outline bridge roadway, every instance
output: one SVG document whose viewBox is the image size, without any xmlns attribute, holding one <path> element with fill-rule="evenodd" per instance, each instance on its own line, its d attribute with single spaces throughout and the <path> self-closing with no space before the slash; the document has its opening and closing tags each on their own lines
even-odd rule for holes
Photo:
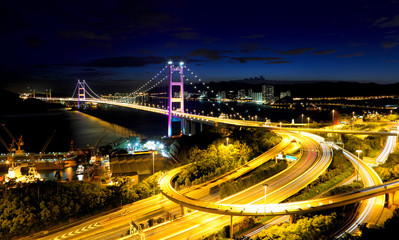
<svg viewBox="0 0 399 240">
<path fill-rule="evenodd" d="M 172 111 L 173 116 L 178 117 L 182 119 L 216 126 L 222 124 L 239 126 L 256 127 L 266 128 L 272 130 L 277 130 L 275 129 L 290 131 L 299 131 L 319 133 L 328 133 L 351 134 L 369 135 L 390 136 L 398 136 L 398 132 L 386 132 L 366 131 L 346 130 L 342 130 L 307 128 L 293 128 L 273 126 L 266 125 L 262 122 L 254 121 L 249 121 L 234 119 L 224 119 L 216 117 L 199 115 L 187 113 L 183 113 L 176 111 Z M 111 101 L 102 99 L 89 98 L 84 101 L 88 102 L 100 104 L 105 104 L 136 109 L 145 111 L 152 112 L 164 115 L 168 115 L 168 110 L 152 107 L 129 103 L 123 103 L 115 101 Z M 52 98 L 51 97 L 51 101 L 68 102 L 76 102 L 79 100 L 76 98 Z M 50 100 L 45 98 L 37 98 L 43 100 Z M 278 125 L 275 122 L 274 125 Z"/>
</svg>

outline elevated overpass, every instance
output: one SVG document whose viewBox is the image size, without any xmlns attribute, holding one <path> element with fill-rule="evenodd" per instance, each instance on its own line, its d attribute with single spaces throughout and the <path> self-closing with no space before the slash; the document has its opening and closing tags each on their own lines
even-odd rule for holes
<svg viewBox="0 0 399 240">
<path fill-rule="evenodd" d="M 292 214 L 300 214 L 319 211 L 339 207 L 364 200 L 381 195 L 395 192 L 399 190 L 399 180 L 392 181 L 387 183 L 358 190 L 328 197 L 311 200 L 297 202 L 274 204 L 266 204 L 266 213 L 264 210 L 265 204 L 259 204 L 250 205 L 246 204 L 221 204 L 210 202 L 205 202 L 194 199 L 188 198 L 178 192 L 172 187 L 171 182 L 180 172 L 182 168 L 178 168 L 170 171 L 159 180 L 160 189 L 163 194 L 172 201 L 192 209 L 217 214 L 239 216 L 274 216 Z"/>
</svg>

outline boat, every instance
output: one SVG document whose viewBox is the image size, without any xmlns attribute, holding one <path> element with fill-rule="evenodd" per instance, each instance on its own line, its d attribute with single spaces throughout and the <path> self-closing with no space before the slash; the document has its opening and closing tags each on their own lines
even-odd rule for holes
<svg viewBox="0 0 399 240">
<path fill-rule="evenodd" d="M 12 181 L 26 183 L 39 181 L 43 181 L 44 180 L 41 176 L 37 171 L 36 167 L 33 165 L 29 165 L 26 167 L 20 166 L 22 165 L 17 165 L 13 162 L 11 166 L 9 167 L 8 172 L 5 177 L 5 182 L 10 182 Z M 26 170 L 27 167 L 27 172 Z"/>
</svg>

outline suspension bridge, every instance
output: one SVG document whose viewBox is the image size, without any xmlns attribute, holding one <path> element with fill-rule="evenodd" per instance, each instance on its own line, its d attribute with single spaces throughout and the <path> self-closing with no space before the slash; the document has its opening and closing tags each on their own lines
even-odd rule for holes
<svg viewBox="0 0 399 240">
<path fill-rule="evenodd" d="M 69 102 L 76 102 L 78 108 L 85 108 L 87 103 L 105 104 L 136 109 L 168 116 L 168 137 L 172 137 L 172 121 L 176 118 L 180 120 L 180 133 L 185 135 L 194 134 L 197 130 L 202 131 L 204 124 L 213 126 L 228 125 L 251 127 L 260 127 L 269 129 L 294 130 L 292 127 L 282 127 L 281 123 L 270 123 L 266 124 L 262 121 L 256 121 L 259 119 L 248 116 L 247 119 L 235 109 L 228 102 L 220 101 L 220 96 L 204 81 L 200 78 L 181 61 L 176 67 L 171 61 L 166 66 L 136 90 L 126 96 L 112 97 L 102 96 L 93 91 L 93 90 L 85 80 L 77 82 L 74 92 L 71 98 L 51 98 L 52 101 L 58 101 L 62 103 Z M 383 136 L 398 136 L 397 132 L 343 130 L 307 128 L 302 126 L 296 126 L 295 131 L 344 134 L 378 135 Z M 213 107 L 214 110 L 205 112 L 203 109 L 194 109 L 190 112 L 185 106 L 185 100 L 193 96 L 197 99 L 201 99 L 202 103 Z M 43 100 L 49 100 L 49 98 L 40 98 Z M 167 70 L 167 74 L 162 75 Z M 218 106 L 214 103 L 218 101 Z"/>
</svg>

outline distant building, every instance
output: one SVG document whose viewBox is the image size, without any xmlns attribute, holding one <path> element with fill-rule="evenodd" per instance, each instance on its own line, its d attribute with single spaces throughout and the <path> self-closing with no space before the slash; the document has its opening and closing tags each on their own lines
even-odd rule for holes
<svg viewBox="0 0 399 240">
<path fill-rule="evenodd" d="M 200 98 L 207 98 L 208 96 L 208 91 L 204 90 L 201 92 Z"/>
<path fill-rule="evenodd" d="M 217 99 L 225 99 L 226 97 L 226 92 L 224 91 L 221 91 L 217 92 L 217 97 L 216 95 Z"/>
<path fill-rule="evenodd" d="M 272 85 L 263 85 L 262 88 L 262 101 L 268 103 L 270 103 L 274 101 L 274 86 Z"/>
<path fill-rule="evenodd" d="M 262 96 L 262 92 L 252 92 L 252 101 L 258 102 L 262 102 L 263 98 Z"/>
<path fill-rule="evenodd" d="M 280 92 L 280 99 L 281 99 L 287 96 L 290 97 L 291 97 L 291 92 L 287 90 L 288 91 L 282 92 Z"/>
<path fill-rule="evenodd" d="M 241 89 L 238 91 L 237 98 L 240 99 L 245 99 L 246 97 L 246 90 L 245 89 Z"/>
<path fill-rule="evenodd" d="M 130 93 L 120 93 L 118 92 L 113 95 L 116 97 L 126 97 L 130 95 Z"/>
<path fill-rule="evenodd" d="M 253 90 L 252 89 L 248 89 L 247 97 L 250 98 L 252 98 Z"/>
<path fill-rule="evenodd" d="M 189 92 L 185 91 L 184 91 L 183 95 L 185 99 L 190 98 L 193 94 Z M 180 94 L 179 95 L 180 97 Z"/>
</svg>

